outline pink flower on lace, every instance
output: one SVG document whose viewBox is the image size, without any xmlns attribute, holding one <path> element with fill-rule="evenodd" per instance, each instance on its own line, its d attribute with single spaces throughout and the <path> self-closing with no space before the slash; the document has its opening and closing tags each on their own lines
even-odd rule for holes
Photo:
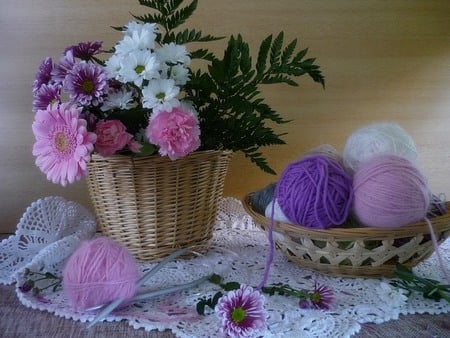
<svg viewBox="0 0 450 338">
<path fill-rule="evenodd" d="M 109 120 L 105 121 L 101 121 L 97 124 L 95 132 L 97 135 L 97 141 L 95 144 L 95 148 L 98 153 L 102 156 L 111 156 L 117 151 L 121 150 L 127 146 L 132 140 L 132 135 L 126 132 L 126 127 L 121 121 L 117 120 Z"/>
<path fill-rule="evenodd" d="M 33 147 L 33 155 L 36 156 L 36 165 L 46 174 L 48 179 L 54 183 L 58 183 L 64 186 L 77 180 L 88 174 L 86 163 L 90 161 L 90 156 L 93 150 L 93 144 L 96 139 L 96 135 L 87 131 L 85 120 L 80 118 L 80 113 L 81 109 L 67 103 L 60 104 L 56 103 L 48 106 L 46 110 L 38 110 L 35 117 L 32 128 L 36 141 Z"/>
<path fill-rule="evenodd" d="M 215 308 L 215 312 L 221 320 L 222 326 L 221 331 L 227 335 L 227 337 L 237 338 L 252 337 L 261 331 L 266 328 L 266 320 L 267 314 L 264 308 L 264 296 L 259 291 L 255 290 L 251 287 L 242 284 L 239 289 L 228 292 L 228 293 L 220 298 Z"/>
<path fill-rule="evenodd" d="M 181 107 L 177 107 L 170 111 L 161 111 L 151 118 L 148 126 L 146 130 L 146 134 L 150 142 L 159 147 L 159 153 L 163 156 L 168 156 L 172 161 L 185 156 L 191 152 L 195 151 L 200 145 L 200 129 L 198 120 L 195 114 L 189 110 Z"/>
</svg>

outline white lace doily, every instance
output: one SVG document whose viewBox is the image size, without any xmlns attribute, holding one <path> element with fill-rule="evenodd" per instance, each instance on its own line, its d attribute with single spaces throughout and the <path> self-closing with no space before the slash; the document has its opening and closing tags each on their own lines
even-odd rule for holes
<svg viewBox="0 0 450 338">
<path fill-rule="evenodd" d="M 410 296 L 407 302 L 397 304 L 389 302 L 375 291 L 384 279 L 335 278 L 315 273 L 288 262 L 280 253 L 276 252 L 268 283 L 287 283 L 293 287 L 311 289 L 316 281 L 333 289 L 336 298 L 332 310 L 300 310 L 297 299 L 280 296 L 266 296 L 266 309 L 269 314 L 268 325 L 263 337 L 348 337 L 359 331 L 361 324 L 370 322 L 379 323 L 398 318 L 399 314 L 426 313 L 436 314 L 450 312 L 450 304 L 443 300 L 438 302 L 415 295 Z M 95 225 L 92 216 L 84 208 L 58 198 L 48 198 L 34 202 L 21 219 L 16 235 L 0 243 L 0 282 L 7 284 L 16 281 L 17 295 L 23 304 L 34 309 L 45 310 L 60 316 L 84 322 L 94 320 L 95 313 L 76 312 L 69 306 L 63 291 L 43 293 L 44 299 L 38 299 L 30 293 L 22 293 L 18 287 L 25 281 L 22 272 L 25 266 L 33 270 L 43 270 L 60 275 L 64 260 L 83 238 L 92 236 Z M 203 257 L 187 260 L 180 260 L 169 264 L 148 282 L 145 289 L 156 289 L 191 281 L 212 272 L 218 273 L 228 281 L 235 281 L 255 286 L 261 281 L 268 252 L 268 244 L 265 233 L 257 229 L 250 216 L 245 213 L 239 201 L 231 198 L 221 200 L 213 242 L 217 248 L 211 250 Z M 148 330 L 171 330 L 179 337 L 202 337 L 221 336 L 219 329 L 220 321 L 211 310 L 204 316 L 197 315 L 195 305 L 201 297 L 214 295 L 219 289 L 214 285 L 206 282 L 197 287 L 181 293 L 174 294 L 155 300 L 149 300 L 120 309 L 107 317 L 107 321 L 127 320 L 132 327 Z M 436 257 L 434 255 L 414 268 L 417 274 L 438 280 L 444 281 L 443 274 L 439 271 Z M 445 266 L 450 266 L 450 239 L 440 246 Z M 142 274 L 149 270 L 154 264 L 140 264 Z M 230 253 L 225 250 L 233 251 L 237 256 Z"/>
</svg>

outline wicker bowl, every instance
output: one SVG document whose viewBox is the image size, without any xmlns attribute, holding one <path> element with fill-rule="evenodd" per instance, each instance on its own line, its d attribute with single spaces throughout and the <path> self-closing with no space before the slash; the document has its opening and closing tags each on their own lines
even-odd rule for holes
<svg viewBox="0 0 450 338">
<path fill-rule="evenodd" d="M 88 165 L 89 171 L 87 182 L 90 195 L 100 227 L 101 232 L 126 246 L 137 259 L 143 261 L 157 261 L 181 248 L 197 245 L 207 245 L 212 236 L 218 203 L 222 195 L 227 168 L 232 155 L 232 151 L 199 151 L 174 161 L 162 156 L 134 157 L 119 155 L 104 157 L 94 154 Z"/>
<path fill-rule="evenodd" d="M 393 229 L 385 229 L 361 227 L 345 228 L 313 229 L 301 226 L 296 226 L 275 221 L 273 230 L 274 241 L 276 245 L 288 259 L 300 266 L 322 273 L 334 276 L 347 277 L 393 277 L 397 262 L 412 267 L 428 257 L 435 251 L 427 222 L 417 223 Z M 448 213 L 441 216 L 433 217 L 431 221 L 438 243 L 442 243 L 450 234 L 450 215 Z M 243 204 L 244 208 L 247 212 L 263 230 L 268 231 L 270 224 L 270 219 L 256 212 L 252 206 L 252 192 L 244 197 Z M 446 208 L 450 208 L 450 203 L 446 202 Z"/>
</svg>

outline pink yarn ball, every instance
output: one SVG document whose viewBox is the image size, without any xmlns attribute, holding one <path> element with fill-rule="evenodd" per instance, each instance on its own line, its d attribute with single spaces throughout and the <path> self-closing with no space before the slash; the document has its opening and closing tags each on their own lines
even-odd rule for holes
<svg viewBox="0 0 450 338">
<path fill-rule="evenodd" d="M 432 195 L 427 185 L 426 179 L 418 169 L 407 159 L 401 156 L 395 155 L 379 155 L 364 163 L 357 171 L 354 176 L 353 189 L 354 187 L 354 198 L 353 211 L 362 224 L 369 227 L 392 228 L 400 227 L 406 225 L 419 221 L 425 217 L 431 200 Z"/>
<path fill-rule="evenodd" d="M 77 309 L 84 309 L 116 300 L 120 298 L 130 299 L 135 293 L 136 289 L 136 283 L 140 277 L 136 262 L 126 248 L 114 241 L 105 237 L 101 237 L 96 239 L 83 242 L 69 258 L 63 270 L 63 287 L 66 294 L 73 306 Z"/>
</svg>

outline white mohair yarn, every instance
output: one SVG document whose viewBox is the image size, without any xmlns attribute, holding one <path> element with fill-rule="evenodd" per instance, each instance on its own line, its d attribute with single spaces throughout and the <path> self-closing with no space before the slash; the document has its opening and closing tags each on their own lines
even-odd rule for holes
<svg viewBox="0 0 450 338">
<path fill-rule="evenodd" d="M 387 122 L 381 122 L 365 126 L 357 130 L 349 136 L 346 142 L 343 153 L 343 159 L 344 165 L 349 171 L 354 172 L 359 168 L 361 164 L 372 158 L 374 155 L 387 154 L 402 156 L 414 163 L 417 158 L 417 151 L 415 143 L 411 136 L 398 124 Z"/>
<path fill-rule="evenodd" d="M 285 215 L 280 206 L 277 200 L 275 198 L 275 202 L 272 200 L 267 206 L 265 210 L 265 217 L 271 219 L 272 213 L 272 209 L 274 206 L 274 210 L 273 219 L 276 221 L 283 223 L 289 224 L 293 224 Z M 274 202 L 275 204 L 273 207 Z"/>
</svg>

